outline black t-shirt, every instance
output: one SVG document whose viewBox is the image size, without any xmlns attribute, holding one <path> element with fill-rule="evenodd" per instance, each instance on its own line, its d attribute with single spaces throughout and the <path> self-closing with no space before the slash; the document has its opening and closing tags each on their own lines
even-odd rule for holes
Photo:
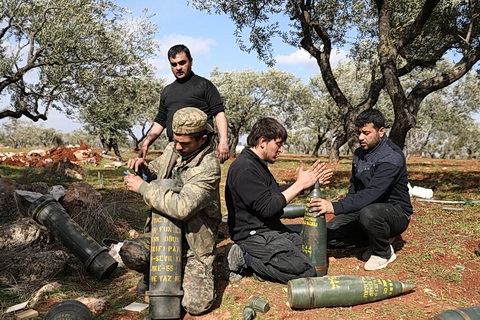
<svg viewBox="0 0 480 320">
<path fill-rule="evenodd" d="M 167 129 L 167 135 L 170 141 L 173 141 L 172 122 L 174 113 L 180 109 L 187 107 L 194 107 L 203 111 L 207 114 L 209 123 L 213 126 L 213 117 L 220 112 L 224 112 L 224 106 L 217 88 L 208 80 L 200 76 L 196 75 L 192 72 L 191 77 L 176 80 L 164 88 L 161 97 L 159 109 L 158 113 L 154 121 L 161 125 Z"/>
</svg>

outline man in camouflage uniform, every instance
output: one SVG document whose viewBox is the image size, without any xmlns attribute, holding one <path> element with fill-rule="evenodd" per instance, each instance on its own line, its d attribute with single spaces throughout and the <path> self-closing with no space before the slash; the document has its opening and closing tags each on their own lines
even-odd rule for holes
<svg viewBox="0 0 480 320">
<path fill-rule="evenodd" d="M 194 315 L 201 314 L 209 310 L 215 298 L 213 267 L 215 255 L 215 238 L 221 218 L 219 193 L 220 165 L 212 144 L 211 134 L 213 130 L 207 122 L 207 115 L 199 109 L 190 107 L 181 109 L 174 114 L 172 127 L 174 134 L 174 141 L 168 144 L 162 155 L 148 164 L 141 158 L 133 159 L 128 162 L 128 167 L 138 173 L 147 173 L 150 179 L 154 173 L 157 179 L 148 183 L 138 176 L 133 174 L 125 176 L 125 184 L 129 190 L 142 194 L 145 202 L 154 210 L 165 216 L 182 221 L 182 227 L 187 246 L 182 288 L 184 292 L 182 304 L 187 312 Z M 137 294 L 148 289 L 148 281 L 150 250 L 150 234 L 146 233 L 140 237 L 126 240 L 119 252 L 126 266 L 145 275 L 137 287 Z M 157 183 L 159 179 L 177 179 L 181 187 L 176 189 Z"/>
</svg>

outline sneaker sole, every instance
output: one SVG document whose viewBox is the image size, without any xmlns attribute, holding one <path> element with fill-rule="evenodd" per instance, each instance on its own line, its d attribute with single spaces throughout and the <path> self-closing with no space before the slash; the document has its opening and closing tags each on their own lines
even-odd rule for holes
<svg viewBox="0 0 480 320">
<path fill-rule="evenodd" d="M 384 265 L 381 265 L 377 267 L 369 268 L 363 268 L 367 271 L 369 271 L 378 270 L 384 268 L 390 263 L 395 261 L 397 257 L 396 256 L 394 252 L 392 255 L 387 261 Z"/>
<path fill-rule="evenodd" d="M 372 252 L 371 248 L 368 248 L 362 255 L 362 260 L 364 261 L 368 261 L 370 258 L 373 252 Z M 392 245 L 390 243 L 390 246 L 392 254 L 394 254 L 394 249 Z"/>
<path fill-rule="evenodd" d="M 242 279 L 244 277 L 243 276 L 230 270 L 229 267 L 230 267 L 228 257 L 230 254 L 232 246 L 233 248 L 234 243 L 228 243 L 226 247 L 224 254 L 223 261 L 223 265 L 224 271 L 223 275 L 225 280 L 231 282 L 236 282 Z"/>
</svg>

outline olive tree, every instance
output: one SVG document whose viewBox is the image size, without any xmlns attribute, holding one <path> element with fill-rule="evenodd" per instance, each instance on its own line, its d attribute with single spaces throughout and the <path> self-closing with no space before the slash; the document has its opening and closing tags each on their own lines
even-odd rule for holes
<svg viewBox="0 0 480 320">
<path fill-rule="evenodd" d="M 472 0 L 458 1 L 425 0 L 421 1 L 397 0 L 375 0 L 371 1 L 355 0 L 326 0 L 322 1 L 306 0 L 252 0 L 242 1 L 216 0 L 192 0 L 192 5 L 199 10 L 227 14 L 236 25 L 236 34 L 240 49 L 250 52 L 256 52 L 259 58 L 270 65 L 274 65 L 272 38 L 279 37 L 292 46 L 306 50 L 316 60 L 328 92 L 338 108 L 344 133 L 337 135 L 339 145 L 347 142 L 352 150 L 356 144 L 353 121 L 358 113 L 377 104 L 382 89 L 386 89 L 393 108 L 394 120 L 389 137 L 403 149 L 408 131 L 415 126 L 421 103 L 429 94 L 450 85 L 465 75 L 480 60 L 480 26 L 477 22 L 480 16 L 480 2 Z M 359 102 L 350 101 L 333 70 L 330 59 L 333 50 L 345 46 L 351 47 L 351 57 L 357 61 L 364 61 L 369 67 L 369 86 L 365 98 Z M 426 68 L 438 71 L 428 78 L 419 78 L 412 87 L 403 87 L 401 79 L 413 71 Z M 448 70 L 437 70 L 436 63 L 450 53 L 457 53 L 458 61 Z M 290 21 L 287 26 L 281 23 L 285 15 Z"/>
<path fill-rule="evenodd" d="M 79 118 L 85 130 L 92 135 L 98 135 L 106 153 L 112 148 L 116 155 L 120 157 L 119 146 L 119 141 L 125 141 L 128 134 L 134 142 L 134 149 L 138 150 L 138 144 L 147 135 L 147 126 L 158 110 L 160 94 L 163 87 L 163 80 L 153 78 L 153 76 L 145 77 L 119 77 L 111 79 L 105 79 L 92 87 L 87 99 L 82 100 L 83 106 L 79 114 Z M 137 126 L 141 131 L 141 136 L 137 137 L 133 129 Z"/>
<path fill-rule="evenodd" d="M 288 126 L 296 116 L 298 101 L 298 96 L 293 89 L 298 87 L 300 79 L 296 78 L 293 74 L 273 69 L 270 69 L 264 72 L 258 72 L 250 70 L 232 71 L 222 72 L 216 69 L 211 72 L 210 80 L 216 85 L 220 93 L 226 109 L 230 139 L 229 146 L 231 153 L 235 154 L 235 149 L 241 135 L 248 133 L 255 121 L 262 117 L 271 116 Z"/>
<path fill-rule="evenodd" d="M 476 153 L 476 149 L 478 137 L 475 133 L 478 127 L 473 118 L 473 113 L 480 111 L 480 80 L 475 72 L 470 72 L 457 83 L 434 93 L 422 102 L 422 107 L 418 115 L 418 125 L 408 132 L 405 151 L 407 155 L 424 155 L 446 157 L 453 158 L 458 157 L 462 158 L 469 157 L 473 157 Z M 449 62 L 443 62 L 448 66 Z"/>
<path fill-rule="evenodd" d="M 158 49 L 158 45 L 153 39 L 157 27 L 150 22 L 146 12 L 143 16 L 135 19 L 127 17 L 127 11 L 115 5 L 113 1 L 103 0 L 56 0 L 42 1 L 20 0 L 2 0 L 0 4 L 0 94 L 10 96 L 11 102 L 0 113 L 0 119 L 8 117 L 17 118 L 26 117 L 34 121 L 47 119 L 49 108 L 55 108 L 70 115 L 83 106 L 80 97 L 85 98 L 97 84 L 105 79 L 143 74 L 151 68 L 146 59 Z"/>
</svg>

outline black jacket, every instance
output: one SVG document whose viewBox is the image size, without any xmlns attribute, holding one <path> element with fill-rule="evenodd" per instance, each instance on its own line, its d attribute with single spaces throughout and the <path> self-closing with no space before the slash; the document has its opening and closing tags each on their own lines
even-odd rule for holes
<svg viewBox="0 0 480 320">
<path fill-rule="evenodd" d="M 349 192 L 345 198 L 333 203 L 334 211 L 336 215 L 351 212 L 355 212 L 372 203 L 384 203 L 397 204 L 401 206 L 407 215 L 411 215 L 413 212 L 408 189 L 408 181 L 405 156 L 400 148 L 384 136 L 377 146 L 374 149 L 366 151 L 361 148 L 356 149 L 354 155 L 352 165 L 352 176 L 350 180 Z"/>
<path fill-rule="evenodd" d="M 231 165 L 228 172 L 225 193 L 228 216 L 229 231 L 231 238 L 235 241 L 243 239 L 251 235 L 271 230 L 283 230 L 285 226 L 281 223 L 280 218 L 283 213 L 283 209 L 287 204 L 285 197 L 281 192 L 286 189 L 289 185 L 280 187 L 273 176 L 270 172 L 265 161 L 262 160 L 251 150 L 246 147 Z"/>
</svg>

